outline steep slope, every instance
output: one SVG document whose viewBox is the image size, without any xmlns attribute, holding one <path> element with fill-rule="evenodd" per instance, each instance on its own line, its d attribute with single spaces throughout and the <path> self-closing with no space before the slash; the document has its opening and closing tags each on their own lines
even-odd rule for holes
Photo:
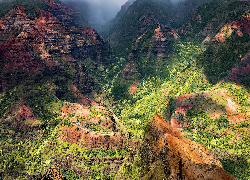
<svg viewBox="0 0 250 180">
<path fill-rule="evenodd" d="M 150 76 L 164 76 L 164 71 L 166 67 L 169 63 L 168 59 L 171 52 L 174 48 L 173 47 L 174 44 L 178 43 L 179 39 L 178 35 L 174 29 L 170 27 L 157 23 L 139 37 L 133 45 L 129 54 L 128 59 L 129 61 L 134 63 L 136 69 L 140 75 L 140 79 Z"/>
<path fill-rule="evenodd" d="M 72 77 L 73 83 L 77 79 L 79 81 L 75 84 L 85 83 L 89 77 L 83 75 L 84 68 L 81 63 L 88 59 L 97 63 L 101 64 L 102 51 L 104 48 L 104 44 L 98 35 L 95 30 L 71 27 L 69 22 L 70 18 L 66 14 L 63 16 L 57 11 L 65 10 L 58 7 L 56 3 L 51 1 L 50 4 L 52 4 L 48 11 L 45 11 L 35 7 L 32 11 L 36 12 L 36 17 L 32 17 L 35 19 L 30 19 L 26 13 L 30 6 L 16 6 L 8 13 L 0 19 L 1 24 L 0 37 L 1 46 L 0 50 L 1 62 L 1 90 L 4 91 L 9 88 L 24 82 L 26 79 L 35 79 L 36 76 L 50 76 L 67 74 Z M 49 10 L 60 16 L 59 21 L 53 14 L 49 12 Z M 90 92 L 87 88 L 91 88 L 85 86 L 86 90 Z M 75 70 L 75 74 L 71 73 Z M 46 1 L 43 2 L 47 5 Z M 72 71 L 68 71 L 70 68 Z"/>
<path fill-rule="evenodd" d="M 142 15 L 141 26 L 135 34 L 131 33 L 130 46 L 124 54 L 129 54 L 127 59 L 119 58 L 107 59 L 105 45 L 95 30 L 88 28 L 81 28 L 74 18 L 77 13 L 58 1 L 25 0 L 14 6 L 0 18 L 0 137 L 0 179 L 44 179 L 48 178 L 69 179 L 200 179 L 250 179 L 250 105 L 249 84 L 249 14 L 246 10 L 249 2 L 239 2 L 225 1 L 216 11 L 221 10 L 225 4 L 224 18 L 229 18 L 217 29 L 204 34 L 204 27 L 200 22 L 179 30 L 172 27 L 181 27 L 193 9 L 182 11 L 184 7 L 194 7 L 201 2 L 192 0 L 179 3 L 180 6 L 160 7 L 168 1 L 148 0 L 134 1 L 120 18 L 121 22 L 128 12 L 134 12 Z M 207 3 L 197 11 L 215 14 L 212 10 L 213 5 Z M 215 82 L 207 73 L 210 69 L 218 71 L 209 74 L 217 78 Z M 235 10 L 237 16 L 233 19 L 230 14 Z M 199 40 L 211 35 L 200 45 Z M 228 63 L 230 67 L 225 71 L 223 65 Z M 178 9 L 175 14 L 166 14 L 173 10 Z M 145 12 L 136 12 L 136 8 L 141 9 Z M 171 17 L 176 17 L 176 21 L 171 21 Z M 185 42 L 192 39 L 195 43 Z M 210 81 L 214 83 L 220 80 L 215 86 Z"/>
<path fill-rule="evenodd" d="M 137 0 L 129 7 L 122 17 L 116 16 L 120 20 L 115 23 L 106 36 L 106 40 L 109 41 L 112 46 L 116 47 L 118 52 L 125 52 L 126 48 L 130 48 L 132 43 L 144 33 L 152 27 L 155 23 L 159 22 L 160 24 L 167 25 L 173 28 L 176 28 L 188 21 L 189 18 L 199 5 L 210 1 L 193 1 L 191 0 L 180 2 L 176 4 L 171 3 L 171 1 L 145 0 Z"/>
<path fill-rule="evenodd" d="M 244 13 L 237 20 L 226 23 L 212 40 L 211 45 L 207 48 L 201 61 L 204 66 L 204 71 L 209 78 L 211 82 L 215 83 L 219 81 L 223 78 L 229 75 L 229 71 L 237 65 L 241 60 L 249 51 L 250 36 L 249 35 L 249 15 Z M 243 85 L 249 85 L 246 81 Z"/>
<path fill-rule="evenodd" d="M 139 167 L 139 174 L 136 175 L 141 179 L 200 179 L 222 179 L 220 180 L 229 179 L 235 179 L 224 171 L 220 162 L 206 147 L 197 143 L 191 141 L 184 137 L 178 132 L 173 129 L 160 115 L 155 115 L 148 125 L 146 130 L 145 137 L 143 142 L 139 160 L 137 158 L 137 164 Z M 123 176 L 122 174 L 117 175 L 122 179 L 126 179 L 126 177 L 132 177 L 134 174 L 127 174 L 129 169 L 125 167 L 130 165 L 128 164 L 124 166 Z"/>
<path fill-rule="evenodd" d="M 127 10 L 136 0 L 129 0 L 123 5 L 122 5 L 120 10 L 116 15 L 114 18 L 109 21 L 104 25 L 102 27 L 101 35 L 106 35 L 110 29 L 114 24 L 118 23 L 121 17 L 125 14 Z"/>
<path fill-rule="evenodd" d="M 118 19 L 122 17 L 130 6 L 131 5 L 137 0 L 128 0 L 125 4 L 121 6 L 121 9 L 117 14 L 115 19 Z"/>
<path fill-rule="evenodd" d="M 143 139 L 149 120 L 156 114 L 161 114 L 173 128 L 178 129 L 183 135 L 189 139 L 205 146 L 219 158 L 226 172 L 238 179 L 249 179 L 249 135 L 249 93 L 245 88 L 235 84 L 222 82 L 214 86 L 209 82 L 203 73 L 203 69 L 198 64 L 200 49 L 190 43 L 181 46 L 178 51 L 172 52 L 169 59 L 172 63 L 166 69 L 169 76 L 161 79 L 161 76 L 148 78 L 136 83 L 136 91 L 128 96 L 122 103 L 125 104 L 121 110 L 121 114 L 122 120 L 126 126 L 132 138 L 139 138 Z M 126 179 L 132 179 L 138 176 L 139 170 L 142 165 L 138 165 L 140 158 L 136 154 L 132 154 L 123 161 L 125 162 L 123 171 L 127 173 Z M 241 65 L 242 69 L 247 68 L 247 64 Z M 151 168 L 153 169 L 161 165 L 157 164 Z"/>
<path fill-rule="evenodd" d="M 86 19 L 87 18 L 82 16 L 79 14 L 80 13 L 73 10 L 68 6 L 62 3 L 58 0 L 53 1 L 47 0 L 17 0 L 13 1 L 2 1 L 1 4 L 0 13 L 0 17 L 4 16 L 7 13 L 12 9 L 14 5 L 17 5 L 26 6 L 26 12 L 29 17 L 29 18 L 34 19 L 37 15 L 36 8 L 39 8 L 43 10 L 48 11 L 53 14 L 56 18 L 60 20 L 61 23 L 69 25 L 73 25 L 79 27 L 88 27 L 88 23 Z"/>
<path fill-rule="evenodd" d="M 244 112 L 241 111 L 243 103 L 242 105 L 237 102 L 238 99 L 235 100 L 235 97 L 230 94 L 227 89 L 220 89 L 215 91 L 209 91 L 197 93 L 189 94 L 182 95 L 175 98 L 175 102 L 173 101 L 174 105 L 172 107 L 168 107 L 168 109 L 172 109 L 172 112 L 166 113 L 166 119 L 173 128 L 182 128 L 189 127 L 197 129 L 202 129 L 206 128 L 207 124 L 200 119 L 200 124 L 197 122 L 191 122 L 194 124 L 190 124 L 189 121 L 195 113 L 206 114 L 212 118 L 219 120 L 219 118 L 225 116 L 228 122 L 224 122 L 226 126 L 230 124 L 240 124 L 248 121 L 250 110 L 250 108 L 246 107 Z"/>
<path fill-rule="evenodd" d="M 219 0 L 215 0 L 213 1 L 205 4 L 199 7 L 192 16 L 188 23 L 187 23 L 181 28 L 180 29 L 180 35 L 185 35 L 187 39 L 189 36 L 190 40 L 195 37 L 202 41 L 207 37 L 206 41 L 210 40 L 207 38 L 213 38 L 223 27 L 227 22 L 238 20 L 244 13 L 248 11 L 249 7 L 249 2 L 245 1 L 238 1 L 233 0 L 227 1 Z"/>
<path fill-rule="evenodd" d="M 205 51 L 201 57 L 200 63 L 204 68 L 204 72 L 208 78 L 210 82 L 215 84 L 228 76 L 233 80 L 240 82 L 247 87 L 250 84 L 245 80 L 237 80 L 231 77 L 230 73 L 234 67 L 236 68 L 237 65 L 249 51 L 249 16 L 249 12 L 248 12 L 250 4 L 248 1 L 221 1 L 217 0 L 199 7 L 192 17 L 190 21 L 180 29 L 179 34 L 183 40 L 190 40 L 198 42 L 202 42 L 201 45 Z M 245 73 L 247 77 L 247 69 L 244 69 Z M 246 67 L 247 63 L 243 66 Z"/>
<path fill-rule="evenodd" d="M 235 83 L 241 84 L 247 87 L 250 87 L 250 77 L 249 72 L 250 74 L 250 68 L 249 63 L 250 65 L 250 60 L 249 53 L 247 53 L 241 60 L 229 73 L 228 78 L 231 80 L 237 82 Z"/>
<path fill-rule="evenodd" d="M 57 168 L 50 168 L 53 164 L 61 170 L 55 174 L 64 174 L 66 178 L 70 176 L 86 178 L 93 177 L 98 173 L 106 177 L 113 177 L 123 160 L 124 156 L 127 152 L 127 147 L 138 149 L 141 141 L 128 141 L 126 129 L 116 116 L 103 106 L 108 100 L 104 101 L 101 97 L 107 96 L 101 87 L 89 73 L 89 68 L 98 73 L 97 67 L 105 65 L 104 56 L 105 50 L 104 43 L 95 30 L 88 28 L 81 28 L 72 16 L 76 13 L 67 6 L 58 1 L 48 1 L 24 1 L 14 5 L 12 9 L 0 19 L 0 54 L 1 58 L 0 65 L 0 94 L 0 130 L 1 134 L 0 143 L 1 152 L 0 159 L 0 179 L 34 178 L 45 173 L 44 177 L 49 177 L 50 172 Z M 64 150 L 65 146 L 74 151 L 73 154 Z M 78 142 L 81 154 L 75 151 Z M 102 162 L 108 164 L 103 166 Z M 73 163 L 80 160 L 80 163 Z"/>
</svg>

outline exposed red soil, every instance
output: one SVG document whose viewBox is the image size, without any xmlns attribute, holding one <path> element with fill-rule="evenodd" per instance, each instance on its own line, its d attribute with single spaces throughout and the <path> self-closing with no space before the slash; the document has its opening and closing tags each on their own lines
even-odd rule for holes
<svg viewBox="0 0 250 180">
<path fill-rule="evenodd" d="M 156 41 L 165 41 L 168 39 L 166 39 L 161 31 L 161 29 L 160 24 L 156 30 L 155 28 L 155 32 L 154 37 Z"/>
<path fill-rule="evenodd" d="M 129 140 L 124 138 L 120 133 L 114 132 L 109 133 L 95 132 L 89 131 L 88 129 L 80 128 L 76 126 L 71 127 L 65 126 L 63 128 L 62 126 L 62 131 L 60 136 L 62 141 L 66 141 L 72 144 L 77 143 L 83 147 L 88 148 L 92 148 L 96 149 L 100 148 L 107 149 L 122 149 L 129 148 L 133 150 L 138 150 L 140 146 L 141 142 L 141 140 Z"/>
<path fill-rule="evenodd" d="M 247 54 L 242 58 L 240 63 L 239 63 L 233 68 L 232 69 L 229 73 L 228 78 L 229 76 L 230 80 L 232 80 L 239 84 L 246 82 L 248 82 L 250 78 L 250 53 Z"/>
<path fill-rule="evenodd" d="M 143 167 L 148 167 L 151 171 L 146 171 L 143 178 L 149 178 L 156 179 L 160 177 L 168 179 L 181 179 L 185 180 L 194 179 L 215 179 L 213 180 L 235 179 L 224 171 L 220 162 L 205 146 L 196 143 L 191 141 L 184 137 L 178 132 L 173 129 L 160 115 L 156 115 L 150 122 L 146 130 L 145 138 L 143 143 L 141 155 L 141 161 Z M 153 164 L 162 164 L 158 166 Z"/>
<path fill-rule="evenodd" d="M 243 27 L 249 36 L 250 36 L 250 14 L 245 16 L 243 16 L 240 20 L 234 21 L 232 21 L 226 24 L 216 36 L 213 40 L 214 41 L 220 42 L 224 42 L 226 37 L 226 36 L 231 35 L 235 28 L 238 36 L 243 37 L 243 34 L 242 29 Z"/>
<path fill-rule="evenodd" d="M 17 131 L 17 130 L 20 131 L 30 132 L 36 130 L 40 128 L 41 123 L 38 119 L 38 118 L 35 114 L 28 106 L 26 102 L 22 99 L 20 101 L 16 103 L 16 105 L 6 112 L 1 120 L 0 124 L 5 124 L 9 126 L 12 130 Z"/>
<path fill-rule="evenodd" d="M 127 64 L 122 73 L 121 76 L 125 81 L 126 84 L 128 81 L 136 81 L 138 72 L 133 61 L 132 61 L 128 64 Z M 131 52 L 131 56 L 133 56 L 132 54 Z"/>
<path fill-rule="evenodd" d="M 41 177 L 41 179 L 51 179 L 62 180 L 66 180 L 66 179 L 62 173 L 53 165 L 54 166 L 52 166 L 48 169 L 46 169 L 43 173 Z"/>
<path fill-rule="evenodd" d="M 65 25 L 69 22 L 75 23 L 74 19 L 70 16 L 77 14 L 70 8 L 62 3 L 56 3 L 52 0 L 48 0 L 44 2 L 48 4 L 48 11 L 45 11 L 38 8 L 35 10 L 38 16 L 33 19 L 29 19 L 25 13 L 25 8 L 21 6 L 16 6 L 8 13 L 0 19 L 0 55 L 4 60 L 2 64 L 6 74 L 10 71 L 15 71 L 15 78 L 13 72 L 11 77 L 6 75 L 5 79 L 1 83 L 3 91 L 4 90 L 15 85 L 19 74 L 26 72 L 33 72 L 37 73 L 41 72 L 48 67 L 56 67 L 60 66 L 58 59 L 66 60 L 66 62 L 75 63 L 77 62 L 71 55 L 72 42 L 76 42 L 79 43 L 78 48 L 88 51 L 95 51 L 93 46 L 85 46 L 90 44 L 96 46 L 95 50 L 102 47 L 102 42 L 96 31 L 90 28 L 86 29 L 73 28 L 68 31 L 65 30 Z M 85 58 L 90 58 L 95 60 L 99 58 L 99 50 L 96 50 L 96 53 L 87 53 Z M 89 100 L 83 97 L 82 103 L 89 103 Z M 83 71 L 78 73 L 84 76 Z"/>
<path fill-rule="evenodd" d="M 16 103 L 16 105 L 12 108 L 4 115 L 3 119 L 7 118 L 9 116 L 14 116 L 15 120 L 25 122 L 23 121 L 30 120 L 37 120 L 37 117 L 32 110 L 28 107 L 27 108 L 27 104 L 21 97 L 21 100 L 20 101 Z"/>
<path fill-rule="evenodd" d="M 246 120 L 246 117 L 242 114 L 238 114 L 236 115 L 229 115 L 228 118 L 230 123 L 235 124 L 240 124 Z"/>
<path fill-rule="evenodd" d="M 133 150 L 138 150 L 141 144 L 141 140 L 129 140 L 121 135 L 122 134 L 118 132 L 114 132 L 115 128 L 115 123 L 110 119 L 112 118 L 105 109 L 105 108 L 98 106 L 91 110 L 92 108 L 88 107 L 75 103 L 64 103 L 64 104 L 61 110 L 61 114 L 63 118 L 71 116 L 69 120 L 71 121 L 73 125 L 72 127 L 64 126 L 62 127 L 62 131 L 59 135 L 62 141 L 66 141 L 72 144 L 77 143 L 86 148 L 90 148 L 119 149 L 129 148 Z M 96 126 L 100 128 L 106 132 L 92 131 L 91 128 Z M 103 115 L 96 115 L 97 112 Z M 94 109 L 94 113 L 92 112 Z"/>
<path fill-rule="evenodd" d="M 132 86 L 130 92 L 129 90 L 129 94 L 134 94 L 135 93 L 137 89 L 137 84 L 139 83 L 135 82 Z"/>
<path fill-rule="evenodd" d="M 23 42 L 22 40 L 17 38 L 13 35 L 8 39 L 4 43 L 0 44 L 0 54 L 2 54 L 8 61 L 5 66 L 7 69 L 12 70 L 25 70 L 35 72 L 39 72 L 43 66 L 42 63 L 37 60 L 33 57 L 31 52 L 26 50 L 28 48 L 27 45 L 28 45 L 27 42 Z"/>
<path fill-rule="evenodd" d="M 36 120 L 37 118 L 36 116 L 31 109 L 30 110 L 27 106 L 23 105 L 18 112 L 16 116 L 15 115 L 16 120 L 20 121 L 23 120 Z"/>
<path fill-rule="evenodd" d="M 85 117 L 87 120 L 92 113 L 90 109 L 81 105 L 77 103 L 64 103 L 63 107 L 61 108 L 61 112 L 63 117 L 67 117 L 69 115 L 75 115 L 75 117 Z"/>
<path fill-rule="evenodd" d="M 81 30 L 83 34 L 84 35 L 85 35 L 94 42 L 96 43 L 100 43 L 101 41 L 101 39 L 97 32 L 93 29 L 92 28 L 88 28 L 84 29 L 82 28 Z"/>
<path fill-rule="evenodd" d="M 183 129 L 183 128 L 188 126 L 188 118 L 186 115 L 187 111 L 191 108 L 195 110 L 207 112 L 209 116 L 213 118 L 217 118 L 221 115 L 223 114 L 227 114 L 229 119 L 230 124 L 236 124 L 244 122 L 247 117 L 247 114 L 242 113 L 238 110 L 241 106 L 227 90 L 223 89 L 219 90 L 202 92 L 198 93 L 187 94 L 176 97 L 175 108 L 175 112 L 171 115 L 170 122 L 171 126 L 176 129 Z M 210 105 L 205 105 L 208 104 Z"/>
<path fill-rule="evenodd" d="M 3 25 L 2 28 L 3 29 L 0 33 L 0 36 L 6 36 L 9 32 L 9 38 L 0 45 L 0 53 L 3 57 L 7 59 L 8 61 L 5 67 L 12 70 L 24 70 L 34 72 L 39 72 L 45 65 L 50 66 L 57 66 L 60 64 L 52 58 L 47 49 L 47 48 L 52 46 L 52 42 L 59 29 L 63 29 L 60 24 L 58 20 L 51 14 L 42 10 L 39 10 L 39 17 L 34 20 L 28 19 L 24 12 L 24 8 L 18 6 L 0 19 Z M 38 56 L 47 61 L 38 60 Z M 16 34 L 11 34 L 14 28 Z"/>
</svg>

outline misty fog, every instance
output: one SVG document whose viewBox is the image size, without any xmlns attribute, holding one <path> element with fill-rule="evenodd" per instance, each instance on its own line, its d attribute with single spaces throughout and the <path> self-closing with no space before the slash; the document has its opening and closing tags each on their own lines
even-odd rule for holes
<svg viewBox="0 0 250 180">
<path fill-rule="evenodd" d="M 80 12 L 83 16 L 87 18 L 90 26 L 96 29 L 98 29 L 103 25 L 110 20 L 114 18 L 120 9 L 120 7 L 112 0 L 60 0 L 64 3 L 70 6 L 74 9 Z"/>
</svg>

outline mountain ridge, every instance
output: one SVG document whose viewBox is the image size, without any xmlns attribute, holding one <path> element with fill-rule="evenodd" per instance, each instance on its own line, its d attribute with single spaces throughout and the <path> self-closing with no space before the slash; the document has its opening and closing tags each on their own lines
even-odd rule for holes
<svg viewBox="0 0 250 180">
<path fill-rule="evenodd" d="M 250 135 L 249 52 L 249 11 L 248 13 L 249 2 L 216 0 L 208 1 L 187 0 L 174 4 L 169 1 L 153 0 L 129 0 L 117 16 L 116 24 L 110 37 L 110 44 L 104 41 L 97 31 L 89 27 L 86 18 L 58 0 L 28 0 L 22 1 L 16 0 L 17 4 L 3 3 L 0 9 L 7 7 L 8 12 L 0 11 L 0 135 L 0 179 L 44 179 L 48 178 L 73 179 L 182 179 L 250 179 L 250 151 L 249 141 Z M 191 7 L 186 11 L 182 10 Z"/>
</svg>

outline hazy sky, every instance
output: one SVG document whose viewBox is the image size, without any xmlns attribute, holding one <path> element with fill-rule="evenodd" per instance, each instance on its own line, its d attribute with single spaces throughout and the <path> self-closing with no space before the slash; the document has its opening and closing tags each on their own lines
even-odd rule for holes
<svg viewBox="0 0 250 180">
<path fill-rule="evenodd" d="M 121 6 L 127 2 L 127 0 L 114 0 L 114 3 L 115 1 L 117 5 Z"/>
<path fill-rule="evenodd" d="M 114 3 L 115 1 L 117 5 L 121 6 L 127 2 L 127 0 L 114 0 Z M 0 2 L 2 1 L 6 1 L 4 0 L 0 0 Z"/>
</svg>

